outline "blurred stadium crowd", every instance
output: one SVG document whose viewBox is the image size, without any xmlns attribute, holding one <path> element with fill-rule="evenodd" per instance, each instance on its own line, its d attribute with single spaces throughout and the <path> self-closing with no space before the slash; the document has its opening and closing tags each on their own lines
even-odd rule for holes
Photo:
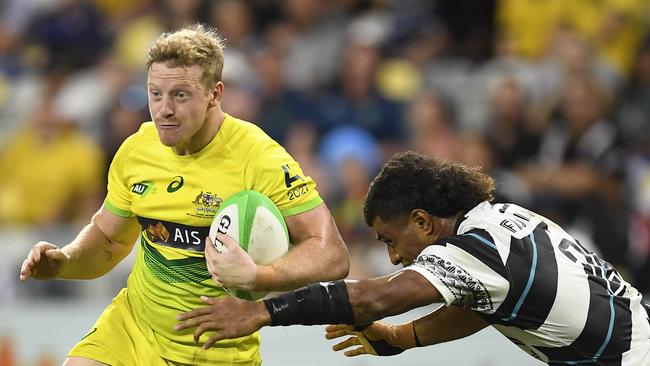
<svg viewBox="0 0 650 366">
<path fill-rule="evenodd" d="M 121 142 L 148 119 L 144 52 L 159 33 L 199 21 L 213 26 L 226 37 L 224 111 L 257 124 L 287 149 L 317 182 L 353 255 L 352 277 L 360 278 L 388 272 L 390 265 L 383 250 L 363 223 L 361 207 L 369 181 L 392 152 L 409 149 L 483 168 L 497 180 L 497 200 L 515 202 L 542 213 L 570 229 L 583 243 L 620 268 L 641 291 L 650 292 L 650 2 L 643 0 L 437 0 L 6 0 L 0 3 L 0 227 L 15 233 L 83 225 L 104 199 L 107 167 Z M 58 294 L 66 294 L 64 283 L 56 283 Z M 15 251 L 26 253 L 31 242 Z M 16 279 L 21 258 L 15 262 Z"/>
</svg>

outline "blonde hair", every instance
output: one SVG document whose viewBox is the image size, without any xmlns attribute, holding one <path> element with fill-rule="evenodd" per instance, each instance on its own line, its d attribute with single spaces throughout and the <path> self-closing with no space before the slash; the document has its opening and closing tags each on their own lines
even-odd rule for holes
<svg viewBox="0 0 650 366">
<path fill-rule="evenodd" d="M 151 68 L 152 64 L 158 62 L 166 62 L 170 67 L 183 66 L 190 66 L 199 65 L 203 71 L 202 77 L 207 88 L 211 88 L 215 83 L 221 80 L 224 58 L 224 52 L 225 42 L 222 36 L 216 30 L 201 24 L 196 24 L 184 27 L 175 31 L 164 33 L 157 38 L 147 52 L 146 63 L 147 71 Z"/>
</svg>

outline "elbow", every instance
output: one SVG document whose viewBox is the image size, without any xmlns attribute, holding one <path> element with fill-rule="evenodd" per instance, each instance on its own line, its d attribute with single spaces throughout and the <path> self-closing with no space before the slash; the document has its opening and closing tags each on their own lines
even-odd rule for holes
<svg viewBox="0 0 650 366">
<path fill-rule="evenodd" d="M 324 271 L 320 272 L 321 281 L 332 281 L 344 279 L 348 276 L 350 268 L 349 258 L 346 254 L 343 258 L 332 256 L 329 260 L 325 262 L 323 267 Z"/>
<path fill-rule="evenodd" d="M 350 261 L 349 254 L 347 248 L 343 242 L 341 241 L 336 250 L 333 250 L 331 255 L 329 264 L 331 280 L 337 280 L 346 278 L 348 276 L 350 269 Z"/>
<path fill-rule="evenodd" d="M 336 264 L 336 268 L 334 269 L 332 274 L 334 278 L 333 279 L 333 280 L 337 280 L 346 278 L 348 276 L 350 268 L 349 258 L 345 258 L 347 259 L 344 261 L 340 261 Z"/>
<path fill-rule="evenodd" d="M 345 278 L 349 275 L 350 269 L 350 259 L 348 253 L 346 249 L 344 256 L 344 258 L 338 263 L 340 263 L 339 268 L 339 278 Z"/>
<path fill-rule="evenodd" d="M 341 269 L 339 275 L 340 278 L 346 278 L 349 274 L 350 270 L 350 266 L 349 257 L 347 257 L 345 262 L 344 265 L 341 266 Z"/>
<path fill-rule="evenodd" d="M 324 237 L 324 245 L 328 249 L 330 261 L 329 265 L 331 269 L 332 280 L 344 279 L 349 275 L 350 269 L 350 258 L 348 249 L 340 233 L 337 228 L 333 218 L 330 216 L 331 229 L 328 232 Z"/>
</svg>

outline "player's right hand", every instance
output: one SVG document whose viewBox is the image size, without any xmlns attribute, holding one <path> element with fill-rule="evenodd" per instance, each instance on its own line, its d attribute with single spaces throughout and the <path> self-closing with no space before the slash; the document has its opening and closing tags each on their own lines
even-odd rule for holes
<svg viewBox="0 0 650 366">
<path fill-rule="evenodd" d="M 415 347 L 415 342 L 412 323 L 397 325 L 393 325 L 379 322 L 375 322 L 365 326 L 339 325 L 331 325 L 326 327 L 326 339 L 333 339 L 350 335 L 351 337 L 331 347 L 335 351 L 340 351 L 355 346 L 361 346 L 356 348 L 345 351 L 344 355 L 348 357 L 352 357 L 364 354 L 383 356 L 389 356 L 401 353 L 407 349 Z"/>
<path fill-rule="evenodd" d="M 236 241 L 228 235 L 217 232 L 215 237 L 218 244 L 214 245 L 210 237 L 206 237 L 205 248 L 205 255 L 207 267 L 214 281 L 225 288 L 235 288 L 247 290 L 253 290 L 255 285 L 258 268 L 248 253 L 244 251 Z"/>
<path fill-rule="evenodd" d="M 56 278 L 62 271 L 68 260 L 67 255 L 59 248 L 55 245 L 47 242 L 40 242 L 34 245 L 23 262 L 21 267 L 20 276 L 20 280 L 24 281 L 31 277 L 32 278 L 43 280 Z"/>
</svg>

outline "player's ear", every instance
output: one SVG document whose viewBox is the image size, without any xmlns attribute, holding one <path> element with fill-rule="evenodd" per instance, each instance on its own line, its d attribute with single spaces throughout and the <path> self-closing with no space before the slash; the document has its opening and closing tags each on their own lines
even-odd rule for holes
<svg viewBox="0 0 650 366">
<path fill-rule="evenodd" d="M 213 107 L 217 106 L 220 102 L 222 98 L 224 89 L 224 85 L 222 81 L 218 81 L 213 87 L 211 91 L 209 105 L 209 107 Z"/>
<path fill-rule="evenodd" d="M 418 228 L 422 230 L 423 232 L 428 233 L 432 232 L 434 228 L 434 223 L 431 216 L 425 211 L 421 209 L 414 209 L 411 213 L 411 220 L 416 224 Z"/>
</svg>

